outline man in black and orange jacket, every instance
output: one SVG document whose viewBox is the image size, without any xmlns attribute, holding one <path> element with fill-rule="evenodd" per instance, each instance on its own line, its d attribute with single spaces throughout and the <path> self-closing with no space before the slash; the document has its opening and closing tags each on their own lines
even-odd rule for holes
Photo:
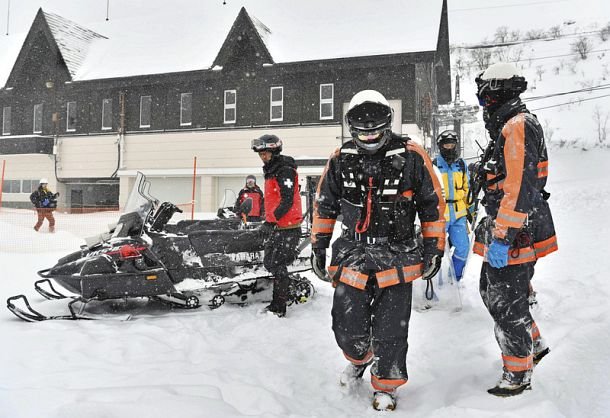
<svg viewBox="0 0 610 418">
<path fill-rule="evenodd" d="M 265 221 L 260 229 L 261 233 L 266 240 L 265 244 L 263 265 L 274 275 L 273 298 L 271 304 L 264 309 L 269 312 L 281 317 L 285 316 L 290 281 L 287 266 L 293 262 L 298 255 L 296 251 L 301 233 L 302 211 L 298 180 L 297 165 L 292 157 L 281 155 L 282 147 L 282 141 L 275 135 L 266 134 L 252 141 L 252 150 L 257 152 L 264 164 L 263 168 L 265 179 L 265 193 L 264 197 Z"/>
<path fill-rule="evenodd" d="M 347 142 L 330 157 L 319 183 L 315 201 L 312 231 L 312 266 L 319 278 L 331 280 L 335 288 L 332 312 L 334 334 L 338 345 L 349 363 L 339 379 L 343 385 L 349 385 L 361 378 L 367 366 L 373 363 L 371 382 L 375 391 L 373 407 L 379 410 L 395 409 L 395 390 L 407 382 L 408 326 L 411 312 L 412 282 L 418 278 L 431 279 L 438 271 L 445 246 L 445 204 L 440 183 L 435 174 L 431 160 L 422 148 L 407 138 L 402 138 L 391 131 L 393 112 L 385 97 L 375 90 L 364 90 L 352 97 L 346 117 L 353 139 Z M 333 242 L 331 264 L 326 268 L 326 249 L 330 244 L 336 220 L 342 214 L 342 235 Z M 417 215 L 422 223 L 423 247 L 419 244 L 414 222 Z"/>
<path fill-rule="evenodd" d="M 483 189 L 485 196 L 482 202 L 488 215 L 476 227 L 474 252 L 485 257 L 480 277 L 480 294 L 495 323 L 496 339 L 501 349 L 503 364 L 503 374 L 498 384 L 487 392 L 497 396 L 509 396 L 516 395 L 530 388 L 530 379 L 533 368 L 550 350 L 544 342 L 529 310 L 528 298 L 529 286 L 537 259 L 557 250 L 557 243 L 553 221 L 547 200 L 550 195 L 544 190 L 548 173 L 548 157 L 542 129 L 536 117 L 528 111 L 519 96 L 528 87 L 525 79 L 513 64 L 499 63 L 492 65 L 476 79 L 480 104 L 484 107 L 484 119 L 491 138 L 486 160 L 479 165 L 481 172 L 472 174 L 484 180 Z"/>
<path fill-rule="evenodd" d="M 256 183 L 256 178 L 253 174 L 246 177 L 246 186 L 240 190 L 234 206 L 236 213 L 241 217 L 242 215 L 240 210 L 242 203 L 250 198 L 252 206 L 246 217 L 247 222 L 259 222 L 263 219 L 264 213 L 264 193 Z"/>
</svg>

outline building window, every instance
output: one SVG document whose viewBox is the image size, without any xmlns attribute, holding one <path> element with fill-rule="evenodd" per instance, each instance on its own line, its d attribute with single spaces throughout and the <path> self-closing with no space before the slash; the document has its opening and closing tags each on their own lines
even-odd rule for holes
<svg viewBox="0 0 610 418">
<path fill-rule="evenodd" d="M 11 127 L 11 107 L 4 107 L 3 110 L 2 132 L 3 135 L 10 135 Z"/>
<path fill-rule="evenodd" d="M 320 118 L 321 120 L 334 118 L 334 84 L 320 84 Z"/>
<path fill-rule="evenodd" d="M 22 193 L 31 193 L 36 190 L 39 184 L 37 180 L 22 180 L 21 194 Z"/>
<path fill-rule="evenodd" d="M 39 182 L 38 180 L 4 180 L 2 189 L 3 193 L 17 193 L 30 194 L 38 188 Z"/>
<path fill-rule="evenodd" d="M 236 123 L 236 90 L 224 90 L 224 124 L 231 123 Z"/>
<path fill-rule="evenodd" d="M 180 120 L 180 126 L 191 126 L 192 122 L 192 93 L 181 93 Z"/>
<path fill-rule="evenodd" d="M 66 126 L 66 131 L 69 132 L 74 132 L 76 129 L 76 114 L 77 116 L 76 109 L 76 102 L 69 102 L 67 103 Z"/>
<path fill-rule="evenodd" d="M 21 180 L 4 180 L 3 185 L 3 193 L 22 193 L 21 184 Z"/>
<path fill-rule="evenodd" d="M 140 128 L 149 128 L 151 125 L 151 106 L 152 100 L 151 96 L 141 96 L 140 101 Z"/>
<path fill-rule="evenodd" d="M 112 128 L 112 99 L 103 99 L 102 108 L 102 130 L 111 130 Z"/>
<path fill-rule="evenodd" d="M 283 121 L 283 87 L 271 87 L 270 96 L 270 121 Z"/>
<path fill-rule="evenodd" d="M 42 133 L 42 118 L 43 104 L 36 104 L 35 106 L 34 104 L 33 121 L 33 133 Z"/>
</svg>

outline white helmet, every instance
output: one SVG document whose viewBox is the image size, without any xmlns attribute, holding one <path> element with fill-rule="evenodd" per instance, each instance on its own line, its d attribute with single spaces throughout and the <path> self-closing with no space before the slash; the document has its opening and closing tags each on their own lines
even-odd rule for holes
<svg viewBox="0 0 610 418">
<path fill-rule="evenodd" d="M 386 143 L 391 134 L 391 127 L 393 115 L 393 111 L 385 97 L 380 93 L 374 90 L 364 90 L 354 95 L 350 102 L 345 118 L 353 138 L 357 146 L 367 153 L 374 153 Z"/>
<path fill-rule="evenodd" d="M 46 178 L 42 178 L 42 180 L 41 178 L 39 184 L 47 184 L 49 183 L 47 179 Z"/>
<path fill-rule="evenodd" d="M 499 62 L 491 65 L 485 70 L 481 76 L 481 80 L 501 79 L 505 80 L 509 79 L 513 77 L 522 77 L 522 74 L 519 70 L 514 64 L 510 63 Z"/>
<path fill-rule="evenodd" d="M 484 106 L 497 103 L 503 103 L 518 96 L 527 89 L 527 82 L 517 67 L 511 63 L 500 62 L 490 66 L 475 79 L 477 86 L 477 96 L 481 105 Z"/>
</svg>

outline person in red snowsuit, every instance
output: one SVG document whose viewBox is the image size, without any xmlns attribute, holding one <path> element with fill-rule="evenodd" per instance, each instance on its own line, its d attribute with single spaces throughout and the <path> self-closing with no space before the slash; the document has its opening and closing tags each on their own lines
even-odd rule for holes
<svg viewBox="0 0 610 418">
<path fill-rule="evenodd" d="M 252 206 L 246 217 L 246 221 L 251 222 L 259 222 L 263 220 L 264 212 L 264 193 L 256 183 L 256 178 L 253 174 L 246 177 L 246 186 L 240 190 L 234 206 L 235 210 L 240 218 L 242 215 L 240 210 L 242 203 L 250 198 Z"/>
<path fill-rule="evenodd" d="M 341 377 L 341 384 L 348 385 L 360 378 L 371 363 L 371 382 L 374 389 L 373 408 L 380 410 L 394 410 L 396 389 L 408 381 L 406 359 L 408 347 L 408 327 L 411 311 L 412 281 L 420 277 L 430 280 L 438 271 L 445 246 L 445 204 L 440 183 L 434 172 L 431 160 L 422 148 L 407 138 L 403 138 L 391 132 L 392 110 L 384 96 L 374 90 L 365 90 L 356 94 L 351 101 L 346 117 L 353 138 L 335 151 L 329 160 L 318 184 L 312 229 L 312 268 L 321 279 L 331 280 L 335 288 L 332 311 L 332 326 L 337 343 L 349 363 Z M 341 213 L 343 227 L 341 236 L 332 244 L 332 260 L 326 270 L 326 249 L 330 244 L 336 220 Z M 423 237 L 423 247 L 419 243 L 414 222 L 416 215 L 420 218 Z"/>
<path fill-rule="evenodd" d="M 281 155 L 282 147 L 282 140 L 275 135 L 266 134 L 252 141 L 252 150 L 257 152 L 264 164 L 265 188 L 264 203 L 265 221 L 259 230 L 265 239 L 264 258 L 263 263 L 265 268 L 274 275 L 273 298 L 271 304 L 264 310 L 283 318 L 286 314 L 286 305 L 289 295 L 289 286 L 290 280 L 287 266 L 295 260 L 298 254 L 296 250 L 300 239 L 301 232 L 302 212 L 297 169 L 297 165 L 292 157 Z"/>
<path fill-rule="evenodd" d="M 491 66 L 476 79 L 480 104 L 484 107 L 484 120 L 491 139 L 484 157 L 473 175 L 480 179 L 485 196 L 482 202 L 488 215 L 476 226 L 474 252 L 485 257 L 480 278 L 480 294 L 495 323 L 495 335 L 502 354 L 503 374 L 498 384 L 487 392 L 497 396 L 513 396 L 529 388 L 533 367 L 550 351 L 541 337 L 540 331 L 530 312 L 528 303 L 529 287 L 537 260 L 557 250 L 557 241 L 551 212 L 547 201 L 550 195 L 544 190 L 548 174 L 548 157 L 542 129 L 536 117 L 528 111 L 519 96 L 527 87 L 527 82 L 514 65 L 507 63 L 498 63 Z"/>
</svg>

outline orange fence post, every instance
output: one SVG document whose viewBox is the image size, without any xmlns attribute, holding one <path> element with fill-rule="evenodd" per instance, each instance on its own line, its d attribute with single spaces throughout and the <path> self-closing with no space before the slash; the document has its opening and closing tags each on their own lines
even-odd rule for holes
<svg viewBox="0 0 610 418">
<path fill-rule="evenodd" d="M 191 211 L 191 220 L 195 219 L 194 218 L 195 202 L 196 180 L 197 160 L 197 159 L 196 155 L 194 158 L 193 169 L 192 190 Z"/>
<path fill-rule="evenodd" d="M 0 186 L 0 210 L 2 207 L 2 203 L 3 189 L 5 170 L 6 160 L 3 160 L 1 177 Z"/>
</svg>

